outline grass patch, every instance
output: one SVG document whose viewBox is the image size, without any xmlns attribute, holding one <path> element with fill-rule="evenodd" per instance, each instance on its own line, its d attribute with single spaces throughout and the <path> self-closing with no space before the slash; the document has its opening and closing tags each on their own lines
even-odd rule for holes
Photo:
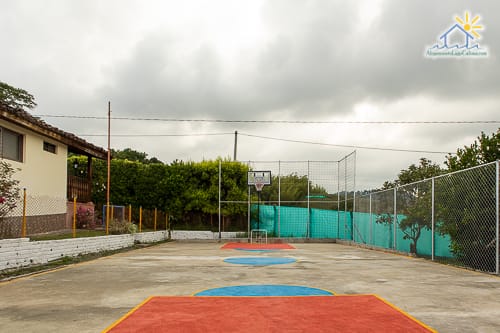
<svg viewBox="0 0 500 333">
<path fill-rule="evenodd" d="M 168 242 L 171 240 L 160 241 L 160 242 L 144 244 L 137 244 L 130 247 L 114 250 L 110 250 L 94 253 L 84 254 L 73 257 L 66 256 L 56 260 L 51 261 L 45 264 L 36 265 L 25 267 L 0 271 L 0 281 L 5 280 L 9 280 L 18 277 L 51 270 L 73 264 L 94 260 L 99 258 L 130 251 Z"/>
<path fill-rule="evenodd" d="M 29 237 L 31 241 L 55 240 L 73 238 L 73 234 L 74 233 L 70 232 L 68 233 L 46 234 L 41 235 L 37 235 L 31 236 Z M 103 236 L 107 235 L 105 230 L 87 230 L 81 229 L 83 230 L 77 230 L 76 233 L 76 238 L 87 237 L 94 237 Z"/>
</svg>

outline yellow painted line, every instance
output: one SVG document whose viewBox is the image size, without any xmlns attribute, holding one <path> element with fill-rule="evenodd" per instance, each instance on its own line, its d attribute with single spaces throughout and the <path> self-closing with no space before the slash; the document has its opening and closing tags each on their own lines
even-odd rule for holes
<svg viewBox="0 0 500 333">
<path fill-rule="evenodd" d="M 4 281 L 0 281 L 0 285 L 12 283 L 25 280 L 31 278 L 53 273 L 67 269 L 73 267 L 81 266 L 83 265 L 90 264 L 91 262 L 107 258 L 108 257 L 100 257 L 102 258 L 98 258 L 91 260 L 78 263 L 71 264 L 65 265 L 61 267 L 57 267 L 52 269 L 44 270 L 40 272 L 18 276 L 19 277 L 12 277 L 12 279 Z"/>
<path fill-rule="evenodd" d="M 10 284 L 11 283 L 20 281 L 25 280 L 29 278 L 35 277 L 63 270 L 68 268 L 70 266 L 63 266 L 65 267 L 61 267 L 43 271 L 41 272 L 30 274 L 23 275 L 16 277 L 12 277 L 11 279 L 4 281 L 0 281 L 0 285 Z"/>
<path fill-rule="evenodd" d="M 153 298 L 156 296 L 150 296 L 132 309 L 119 319 L 104 330 L 101 332 L 104 333 L 108 332 L 112 329 L 118 325 L 126 319 L 142 306 L 146 304 L 148 302 Z"/>
<path fill-rule="evenodd" d="M 434 333 L 438 333 L 438 332 L 429 326 L 420 321 L 391 303 L 379 296 L 375 294 L 372 294 L 372 295 L 394 309 L 413 321 L 425 328 L 429 330 L 430 332 Z"/>
<path fill-rule="evenodd" d="M 87 264 L 101 260 L 105 260 L 110 259 L 115 256 L 125 255 L 129 252 L 136 251 L 146 250 L 151 247 L 158 246 L 164 244 L 155 244 L 144 248 L 135 249 L 130 251 L 122 252 L 109 255 L 105 256 L 78 263 L 69 264 L 54 268 L 41 271 L 37 273 L 31 273 L 33 274 L 28 273 L 24 275 L 16 276 L 4 281 L 0 281 L 0 286 L 6 284 L 15 282 L 25 280 L 29 278 L 35 277 L 51 273 L 56 272 L 67 269 L 71 267 L 75 267 Z M 24 267 L 29 268 L 31 266 L 26 266 Z"/>
</svg>

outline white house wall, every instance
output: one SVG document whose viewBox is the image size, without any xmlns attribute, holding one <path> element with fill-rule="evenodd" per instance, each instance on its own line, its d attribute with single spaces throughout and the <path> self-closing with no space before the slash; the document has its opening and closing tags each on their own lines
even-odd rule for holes
<svg viewBox="0 0 500 333">
<path fill-rule="evenodd" d="M 20 181 L 20 188 L 26 188 L 28 197 L 28 200 L 37 200 L 36 206 L 30 215 L 58 214 L 66 212 L 67 169 L 67 146 L 56 141 L 42 136 L 33 132 L 13 125 L 4 121 L 0 121 L 0 125 L 3 127 L 24 135 L 23 150 L 23 162 L 19 162 L 6 159 L 13 167 L 20 170 L 16 171 L 14 178 Z M 47 152 L 43 148 L 44 141 L 56 145 L 56 153 Z"/>
</svg>

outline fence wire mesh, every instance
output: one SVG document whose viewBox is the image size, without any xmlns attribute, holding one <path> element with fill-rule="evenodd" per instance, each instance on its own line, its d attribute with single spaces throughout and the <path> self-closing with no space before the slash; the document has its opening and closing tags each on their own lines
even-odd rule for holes
<svg viewBox="0 0 500 333">
<path fill-rule="evenodd" d="M 225 192 L 225 183 L 236 181 L 225 174 L 231 169 L 228 165 L 222 165 L 221 176 L 221 219 L 230 222 L 222 223 L 226 229 L 228 225 L 240 227 L 240 231 L 249 233 L 251 229 L 259 228 L 267 230 L 269 236 L 280 237 L 331 238 L 337 238 L 339 234 L 348 237 L 352 236 L 352 209 L 354 202 L 355 172 L 355 152 L 338 161 L 269 161 L 265 162 L 251 161 L 247 162 L 248 169 L 255 171 L 271 171 L 272 179 L 271 185 L 264 186 L 260 193 L 252 186 L 248 186 L 248 192 L 238 200 L 230 197 L 229 193 Z"/>
<path fill-rule="evenodd" d="M 498 274 L 500 253 L 498 244 L 499 236 L 499 161 L 481 166 L 386 190 L 357 196 L 353 225 L 355 242 L 396 250 L 456 265 Z"/>
<path fill-rule="evenodd" d="M 436 224 L 438 231 L 450 236 L 450 249 L 457 264 L 489 272 L 498 270 L 497 263 L 498 249 L 497 245 L 498 229 L 498 216 L 497 206 L 498 202 L 496 164 L 495 163 L 472 169 L 446 176 L 439 177 L 435 179 Z"/>
<path fill-rule="evenodd" d="M 27 192 L 25 197 L 22 190 L 19 197 L 11 209 L 3 210 L 0 219 L 0 238 L 22 237 L 23 231 L 23 216 L 25 216 L 25 235 L 29 235 L 60 230 L 70 228 L 68 224 L 66 211 L 67 209 L 67 202 L 66 198 L 55 197 L 44 195 L 32 195 Z"/>
</svg>

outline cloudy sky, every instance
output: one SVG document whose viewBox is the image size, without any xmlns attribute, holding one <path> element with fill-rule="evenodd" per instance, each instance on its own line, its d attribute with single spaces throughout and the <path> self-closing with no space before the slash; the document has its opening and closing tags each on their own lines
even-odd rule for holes
<svg viewBox="0 0 500 333">
<path fill-rule="evenodd" d="M 377 122 L 481 121 L 500 120 L 500 63 L 500 4 L 490 0 L 466 1 L 408 1 L 258 0 L 246 1 L 224 0 L 143 1 L 121 0 L 0 0 L 0 80 L 28 91 L 35 96 L 38 106 L 31 113 L 62 129 L 76 134 L 95 144 L 106 147 L 107 107 L 110 100 L 112 112 L 112 147 L 116 149 L 132 148 L 168 163 L 176 159 L 193 161 L 233 156 L 234 131 L 238 131 L 238 160 L 337 160 L 357 149 L 357 189 L 379 187 L 384 181 L 396 178 L 398 172 L 424 156 L 442 164 L 445 153 L 406 152 L 366 149 L 377 148 L 440 152 L 455 152 L 457 148 L 471 143 L 483 131 L 489 134 L 496 131 L 500 123 L 446 124 L 394 124 Z M 477 44 L 488 53 L 487 57 L 430 58 L 425 55 L 427 49 L 438 42 L 440 36 L 456 23 L 457 16 L 466 23 L 476 18 Z M 218 122 L 167 121 L 174 120 L 223 120 Z M 322 143 L 326 145 L 291 142 L 282 140 Z M 240 120 L 273 122 L 234 122 Z"/>
</svg>

